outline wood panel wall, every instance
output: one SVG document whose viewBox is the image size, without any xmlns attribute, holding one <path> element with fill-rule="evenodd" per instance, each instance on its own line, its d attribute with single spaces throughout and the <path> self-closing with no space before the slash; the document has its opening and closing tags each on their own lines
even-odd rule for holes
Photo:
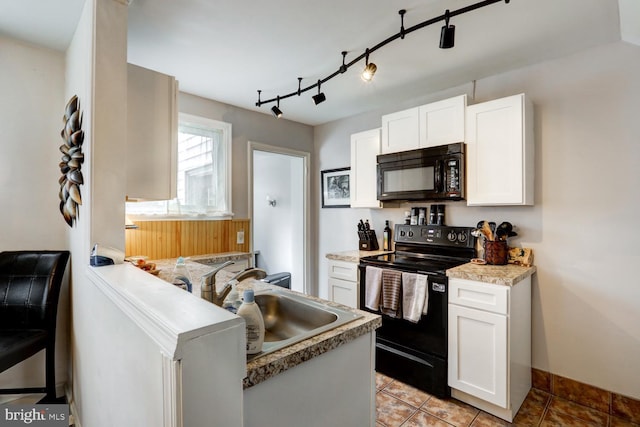
<svg viewBox="0 0 640 427">
<path fill-rule="evenodd" d="M 137 229 L 126 229 L 125 256 L 136 256 L 143 255 L 152 260 L 157 259 L 175 258 L 179 256 L 186 256 L 232 252 L 249 252 L 250 232 L 250 223 L 248 219 L 232 220 L 182 221 L 136 221 Z M 244 244 L 237 244 L 237 231 L 244 231 Z"/>
</svg>

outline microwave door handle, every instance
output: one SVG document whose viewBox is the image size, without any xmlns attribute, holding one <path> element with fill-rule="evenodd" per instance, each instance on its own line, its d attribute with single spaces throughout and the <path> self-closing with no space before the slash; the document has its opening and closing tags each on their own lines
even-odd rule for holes
<svg viewBox="0 0 640 427">
<path fill-rule="evenodd" d="M 436 160 L 435 169 L 435 189 L 437 193 L 441 193 L 443 190 L 443 186 L 442 179 L 443 181 L 442 166 L 442 161 L 440 160 Z"/>
</svg>

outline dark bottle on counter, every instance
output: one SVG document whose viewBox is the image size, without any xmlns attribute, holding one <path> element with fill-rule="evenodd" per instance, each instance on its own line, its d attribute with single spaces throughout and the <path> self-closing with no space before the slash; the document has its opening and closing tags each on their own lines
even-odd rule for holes
<svg viewBox="0 0 640 427">
<path fill-rule="evenodd" d="M 433 225 L 437 223 L 437 205 L 432 205 L 430 206 L 429 223 L 431 225 Z"/>
<path fill-rule="evenodd" d="M 388 251 L 392 250 L 391 249 L 391 230 L 389 226 L 389 220 L 385 220 L 385 227 L 383 231 L 383 250 Z"/>
<path fill-rule="evenodd" d="M 437 215 L 436 222 L 437 220 L 437 225 L 445 225 L 445 205 L 437 205 Z"/>
</svg>

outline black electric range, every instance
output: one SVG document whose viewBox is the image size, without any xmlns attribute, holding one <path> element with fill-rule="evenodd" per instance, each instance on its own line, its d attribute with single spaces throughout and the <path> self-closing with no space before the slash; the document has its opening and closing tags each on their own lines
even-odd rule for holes
<svg viewBox="0 0 640 427">
<path fill-rule="evenodd" d="M 472 227 L 453 227 L 433 225 L 395 225 L 395 253 L 361 258 L 359 266 L 360 272 L 360 309 L 381 314 L 379 311 L 369 309 L 365 306 L 366 284 L 366 270 L 368 266 L 419 274 L 427 276 L 428 308 L 417 323 L 406 320 L 382 315 L 382 326 L 377 330 L 376 341 L 376 370 L 440 397 L 450 396 L 450 389 L 447 384 L 448 281 L 446 275 L 446 270 L 468 262 L 475 257 L 475 237 L 471 236 Z"/>
</svg>

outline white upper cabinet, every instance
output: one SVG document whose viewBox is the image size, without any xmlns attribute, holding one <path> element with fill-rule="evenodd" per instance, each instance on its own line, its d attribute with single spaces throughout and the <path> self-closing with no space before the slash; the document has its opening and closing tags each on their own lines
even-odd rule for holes
<svg viewBox="0 0 640 427">
<path fill-rule="evenodd" d="M 467 204 L 478 206 L 518 205 L 534 205 L 534 149 L 533 126 L 533 107 L 524 94 L 512 96 L 470 106 L 467 109 L 466 131 L 467 157 Z"/>
<path fill-rule="evenodd" d="M 467 97 L 465 93 L 464 95 L 459 96 L 428 104 L 419 107 L 419 146 L 420 148 L 460 142 L 464 142 L 465 134 L 465 113 L 467 101 Z"/>
<path fill-rule="evenodd" d="M 380 154 L 380 128 L 362 132 L 351 135 L 351 170 L 350 203 L 350 207 L 378 208 L 382 206 L 377 199 L 377 155 Z"/>
<path fill-rule="evenodd" d="M 178 113 L 177 102 L 177 83 L 174 77 L 133 65 L 128 63 L 127 128 L 127 179 L 126 190 L 128 199 L 167 200 L 176 198 Z"/>
<path fill-rule="evenodd" d="M 419 134 L 419 107 L 409 109 L 382 116 L 382 134 L 381 153 L 389 153 L 414 149 L 418 148 Z"/>
<path fill-rule="evenodd" d="M 466 94 L 455 97 L 390 114 L 382 116 L 382 140 L 381 153 L 389 153 L 403 151 L 465 141 L 465 124 Z"/>
</svg>

